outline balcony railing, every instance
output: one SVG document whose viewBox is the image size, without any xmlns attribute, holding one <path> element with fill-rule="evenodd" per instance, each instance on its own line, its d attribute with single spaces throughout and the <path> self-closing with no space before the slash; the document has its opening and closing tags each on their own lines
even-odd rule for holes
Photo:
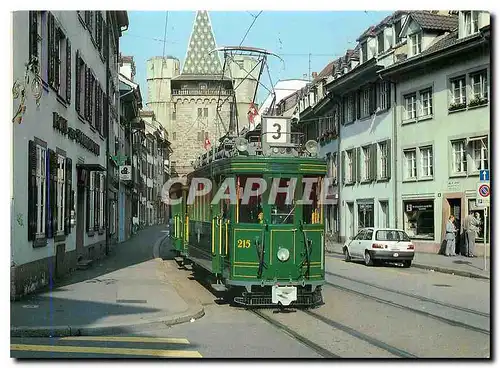
<svg viewBox="0 0 500 368">
<path fill-rule="evenodd" d="M 220 88 L 213 88 L 209 89 L 175 89 L 172 91 L 172 95 L 177 96 L 191 96 L 196 95 L 194 96 L 203 95 L 218 96 L 220 92 L 221 97 L 222 96 L 230 96 L 232 92 L 231 90 L 228 90 L 224 88 L 218 89 Z"/>
</svg>

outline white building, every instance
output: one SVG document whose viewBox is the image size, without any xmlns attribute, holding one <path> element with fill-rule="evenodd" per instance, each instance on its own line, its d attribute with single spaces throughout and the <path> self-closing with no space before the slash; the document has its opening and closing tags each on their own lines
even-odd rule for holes
<svg viewBox="0 0 500 368">
<path fill-rule="evenodd" d="M 11 297 L 19 297 L 48 284 L 51 276 L 58 278 L 77 265 L 77 259 L 95 259 L 106 252 L 106 144 L 109 113 L 105 107 L 106 95 L 110 95 L 110 104 L 118 103 L 110 87 L 114 82 L 108 78 L 107 64 L 113 80 L 117 75 L 118 41 L 123 27 L 128 25 L 127 12 L 83 11 L 20 11 L 13 13 L 13 71 L 14 81 L 13 112 L 13 153 L 12 234 Z M 24 85 L 25 76 L 29 76 L 30 85 Z M 104 39 L 109 34 L 109 49 Z"/>
</svg>

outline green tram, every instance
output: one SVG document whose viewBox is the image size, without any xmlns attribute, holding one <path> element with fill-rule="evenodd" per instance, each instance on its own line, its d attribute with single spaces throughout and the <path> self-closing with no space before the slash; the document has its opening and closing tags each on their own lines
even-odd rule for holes
<svg viewBox="0 0 500 368">
<path fill-rule="evenodd" d="M 194 264 L 207 270 L 215 281 L 211 284 L 213 289 L 233 298 L 234 303 L 246 306 L 305 306 L 310 307 L 322 304 L 321 287 L 325 280 L 324 234 L 323 208 L 319 200 L 327 169 L 325 160 L 317 157 L 318 143 L 312 140 L 303 145 L 303 133 L 290 133 L 290 121 L 279 117 L 263 118 L 262 129 L 258 128 L 234 139 L 227 139 L 216 148 L 198 158 L 194 170 L 187 178 L 187 182 L 172 187 L 170 191 L 171 198 L 183 198 L 182 202 L 172 207 L 173 220 L 170 232 L 178 259 L 187 264 Z M 196 182 L 197 178 L 208 178 L 212 185 L 212 190 L 204 195 L 196 196 L 191 204 L 187 201 L 190 191 L 203 190 L 203 185 Z M 296 185 L 289 195 L 281 192 L 295 177 Z M 312 182 L 308 187 L 311 194 L 309 198 L 303 195 L 307 185 L 302 179 Z M 227 183 L 234 183 L 235 189 L 232 202 Z M 261 192 L 256 180 L 264 181 L 268 189 Z M 227 197 L 213 201 L 220 189 Z M 311 199 L 310 204 L 301 204 L 300 199 Z M 275 201 L 268 201 L 276 192 Z"/>
</svg>

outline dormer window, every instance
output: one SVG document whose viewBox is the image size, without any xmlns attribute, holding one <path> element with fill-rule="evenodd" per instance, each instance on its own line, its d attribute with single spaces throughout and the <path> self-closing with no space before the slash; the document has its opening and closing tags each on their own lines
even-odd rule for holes
<svg viewBox="0 0 500 368">
<path fill-rule="evenodd" d="M 465 11 L 467 12 L 463 12 L 464 16 L 464 35 L 467 36 L 477 33 L 479 30 L 479 12 L 477 11 Z"/>
<path fill-rule="evenodd" d="M 409 35 L 410 40 L 410 44 L 412 55 L 413 56 L 418 55 L 421 51 L 421 33 L 416 33 L 410 36 Z"/>
<path fill-rule="evenodd" d="M 368 52 L 367 41 L 366 41 L 362 43 L 361 48 L 361 55 L 362 57 L 361 62 L 364 63 L 368 60 Z"/>
<path fill-rule="evenodd" d="M 384 44 L 384 32 L 382 31 L 377 35 L 378 49 L 378 54 L 379 54 L 383 53 L 385 49 Z"/>
<path fill-rule="evenodd" d="M 395 44 L 397 44 L 399 43 L 401 39 L 400 38 L 400 34 L 402 26 L 402 21 L 400 18 L 399 20 L 395 22 L 394 27 Z"/>
</svg>

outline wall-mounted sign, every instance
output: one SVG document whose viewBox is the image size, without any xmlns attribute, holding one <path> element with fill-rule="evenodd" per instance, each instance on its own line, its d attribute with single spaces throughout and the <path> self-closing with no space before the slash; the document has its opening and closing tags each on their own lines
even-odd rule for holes
<svg viewBox="0 0 500 368">
<path fill-rule="evenodd" d="M 69 139 L 75 141 L 83 147 L 97 156 L 101 155 L 100 154 L 100 146 L 96 143 L 79 129 L 75 129 L 68 126 L 67 120 L 65 119 L 56 112 L 53 112 L 53 128 L 55 129 L 64 135 L 67 135 Z"/>
<path fill-rule="evenodd" d="M 119 177 L 121 181 L 133 180 L 132 179 L 132 169 L 130 165 L 119 166 Z"/>
<path fill-rule="evenodd" d="M 433 203 L 434 202 L 431 201 L 427 202 L 406 202 L 405 205 L 405 211 L 407 212 L 420 211 L 432 211 L 433 209 Z"/>
</svg>

